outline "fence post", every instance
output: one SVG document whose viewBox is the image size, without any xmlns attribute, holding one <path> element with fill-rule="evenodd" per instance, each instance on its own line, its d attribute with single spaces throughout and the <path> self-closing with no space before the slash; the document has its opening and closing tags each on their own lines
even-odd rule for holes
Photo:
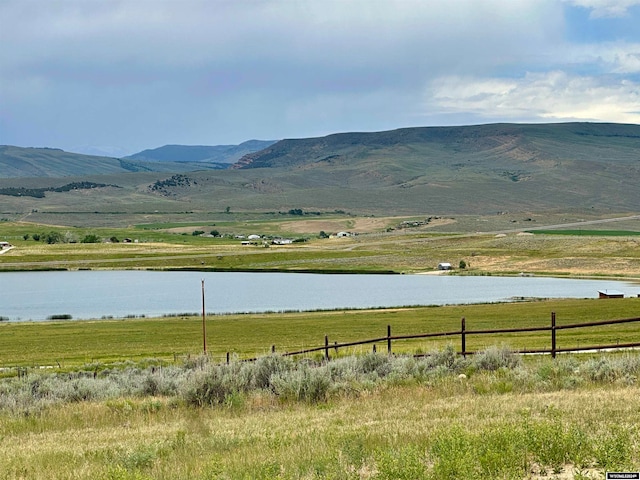
<svg viewBox="0 0 640 480">
<path fill-rule="evenodd" d="M 387 341 L 388 353 L 390 356 L 392 352 L 391 341 L 391 326 L 389 325 L 387 325 Z"/>
<path fill-rule="evenodd" d="M 226 363 L 229 364 L 230 362 L 230 353 L 228 352 L 226 352 Z"/>
<path fill-rule="evenodd" d="M 551 312 L 551 355 L 554 360 L 556 357 L 556 316 L 555 312 Z"/>
<path fill-rule="evenodd" d="M 325 357 L 326 361 L 328 361 L 330 360 L 329 351 L 329 344 L 328 335 L 325 335 Z"/>
<path fill-rule="evenodd" d="M 274 345 L 272 345 L 271 348 L 271 353 L 274 354 L 275 354 L 276 350 L 276 346 Z"/>
<path fill-rule="evenodd" d="M 463 358 L 466 358 L 466 332 L 465 334 L 466 328 L 466 322 L 465 317 L 462 317 L 461 322 L 461 352 L 463 356 Z"/>
</svg>

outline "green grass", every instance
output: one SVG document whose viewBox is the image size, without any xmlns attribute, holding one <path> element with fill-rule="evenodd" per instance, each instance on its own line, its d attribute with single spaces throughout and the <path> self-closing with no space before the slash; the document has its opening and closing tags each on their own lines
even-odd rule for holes
<svg viewBox="0 0 640 480">
<path fill-rule="evenodd" d="M 3 447 L 0 466 L 4 479 L 42 478 L 109 479 L 354 479 L 424 480 L 469 478 L 514 480 L 552 478 L 602 478 L 605 471 L 637 471 L 640 466 L 640 396 L 635 381 L 640 363 L 637 354 L 602 355 L 594 357 L 535 358 L 528 362 L 513 361 L 507 352 L 489 348 L 486 357 L 505 354 L 508 361 L 491 367 L 480 359 L 450 362 L 447 351 L 434 352 L 437 358 L 417 361 L 378 355 L 347 358 L 321 365 L 269 362 L 218 366 L 203 362 L 183 365 L 182 370 L 159 366 L 100 372 L 96 377 L 80 373 L 55 376 L 43 372 L 0 382 L 0 437 Z"/>
<path fill-rule="evenodd" d="M 208 353 L 220 361 L 224 360 L 227 352 L 242 359 L 268 354 L 273 344 L 280 353 L 324 345 L 324 336 L 328 335 L 330 343 L 350 342 L 386 336 L 387 325 L 392 325 L 392 335 L 402 335 L 459 330 L 461 318 L 465 316 L 467 330 L 510 328 L 532 326 L 550 326 L 551 311 L 556 312 L 558 325 L 612 319 L 637 317 L 640 306 L 640 299 L 629 298 L 610 300 L 555 300 L 521 303 L 391 309 L 207 316 L 207 339 Z M 173 317 L 175 318 L 44 322 L 0 322 L 0 367 L 41 365 L 71 367 L 94 362 L 110 363 L 132 359 L 156 358 L 173 361 L 178 357 L 202 353 L 202 329 L 201 316 Z M 558 331 L 557 344 L 559 348 L 639 341 L 637 323 L 595 328 Z M 491 337 L 478 335 L 467 337 L 467 349 L 473 351 L 497 344 L 505 344 L 515 349 L 536 348 L 550 348 L 550 332 L 532 332 L 525 334 L 503 334 Z M 459 350 L 460 337 L 397 341 L 392 346 L 394 352 L 420 353 L 452 344 Z M 339 355 L 370 352 L 373 346 L 365 345 L 338 350 Z M 378 351 L 386 351 L 386 341 L 376 345 Z"/>
<path fill-rule="evenodd" d="M 134 228 L 102 228 L 56 227 L 25 223 L 0 222 L 0 238 L 16 245 L 15 249 L 0 256 L 0 270 L 103 268 L 192 268 L 231 270 L 313 271 L 388 272 L 408 273 L 434 270 L 439 262 L 448 261 L 456 267 L 462 259 L 468 267 L 459 273 L 476 275 L 528 273 L 561 276 L 640 278 L 640 250 L 634 236 L 522 235 L 513 233 L 507 235 L 448 233 L 427 229 L 408 229 L 382 233 L 363 234 L 345 239 L 318 239 L 318 233 L 325 228 L 325 220 L 344 222 L 364 222 L 372 219 L 351 217 L 333 217 L 322 220 L 304 221 L 308 229 L 316 233 L 297 233 L 289 238 L 308 237 L 306 242 L 268 248 L 261 246 L 242 247 L 239 240 L 230 237 L 212 238 L 191 235 L 191 229 L 208 230 L 201 225 L 209 225 L 224 234 L 245 233 L 287 236 L 288 221 L 240 216 L 230 223 L 218 226 L 218 221 L 189 226 L 183 234 L 166 231 L 174 223 L 157 224 L 148 229 Z M 105 240 L 114 236 L 121 240 L 127 238 L 138 240 L 138 244 L 92 244 L 70 243 L 51 245 L 33 240 L 33 233 L 45 234 L 51 231 L 56 232 L 64 238 L 79 241 L 87 235 L 95 235 Z M 379 228 L 393 223 L 393 219 L 385 218 L 380 221 Z M 454 226 L 451 219 L 444 221 L 444 226 Z M 407 217 L 397 217 L 398 224 Z"/>
</svg>

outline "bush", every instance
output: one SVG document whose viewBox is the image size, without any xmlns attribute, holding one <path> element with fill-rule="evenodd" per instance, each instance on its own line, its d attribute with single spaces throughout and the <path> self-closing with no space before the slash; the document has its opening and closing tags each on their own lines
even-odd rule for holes
<svg viewBox="0 0 640 480">
<path fill-rule="evenodd" d="M 286 400 L 305 401 L 311 403 L 317 403 L 326 400 L 331 383 L 331 379 L 328 370 L 323 367 L 310 368 L 302 363 L 301 367 L 295 370 L 274 375 L 271 380 L 276 394 Z"/>
<path fill-rule="evenodd" d="M 472 361 L 473 366 L 480 370 L 494 371 L 503 368 L 513 369 L 521 364 L 521 357 L 504 347 L 489 347 L 489 348 L 475 355 Z"/>
<path fill-rule="evenodd" d="M 81 241 L 81 243 L 100 243 L 102 239 L 98 236 L 94 234 L 87 234 Z"/>
<path fill-rule="evenodd" d="M 286 374 L 291 371 L 294 367 L 293 361 L 288 357 L 283 357 L 279 355 L 270 355 L 259 359 L 248 369 L 250 373 L 250 384 L 252 388 L 259 389 L 267 389 L 273 387 L 271 380 L 274 375 Z"/>
<path fill-rule="evenodd" d="M 187 404 L 200 407 L 207 406 L 219 405 L 225 402 L 227 398 L 240 392 L 246 389 L 246 384 L 239 381 L 241 377 L 240 373 L 241 367 L 239 363 L 233 363 L 229 365 L 214 366 L 196 374 L 187 384 L 183 397 Z"/>
<path fill-rule="evenodd" d="M 197 375 L 192 382 L 192 384 L 186 391 L 184 395 L 184 399 L 188 405 L 200 407 L 221 404 L 229 394 L 233 393 L 233 389 L 229 388 L 224 379 L 215 369 L 213 371 Z"/>
<path fill-rule="evenodd" d="M 443 366 L 448 368 L 452 368 L 456 362 L 457 358 L 455 349 L 450 343 L 441 351 L 437 351 L 429 357 L 430 361 L 429 363 L 433 366 Z"/>
</svg>

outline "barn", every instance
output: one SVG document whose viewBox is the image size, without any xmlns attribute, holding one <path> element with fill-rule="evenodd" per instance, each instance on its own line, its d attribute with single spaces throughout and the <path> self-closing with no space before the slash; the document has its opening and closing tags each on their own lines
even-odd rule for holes
<svg viewBox="0 0 640 480">
<path fill-rule="evenodd" d="M 624 293 L 619 291 L 613 290 L 598 290 L 599 298 L 624 298 Z"/>
</svg>

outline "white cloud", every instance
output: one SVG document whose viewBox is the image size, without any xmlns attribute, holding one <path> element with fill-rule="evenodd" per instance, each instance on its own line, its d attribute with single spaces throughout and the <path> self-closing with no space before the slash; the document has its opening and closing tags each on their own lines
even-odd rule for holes
<svg viewBox="0 0 640 480">
<path fill-rule="evenodd" d="M 489 119 L 519 121 L 566 120 L 603 121 L 626 123 L 640 123 L 640 84 L 627 80 L 616 81 L 610 78 L 570 75 L 559 71 L 543 73 L 530 73 L 521 78 L 509 79 L 485 79 L 470 77 L 447 76 L 435 80 L 428 89 L 426 110 L 431 113 L 435 110 L 443 114 L 460 113 L 464 112 Z"/>
<path fill-rule="evenodd" d="M 590 17 L 592 18 L 615 17 L 622 17 L 627 15 L 630 7 L 640 5 L 640 0 L 564 0 L 564 1 L 573 5 L 585 8 L 591 10 Z"/>
</svg>

